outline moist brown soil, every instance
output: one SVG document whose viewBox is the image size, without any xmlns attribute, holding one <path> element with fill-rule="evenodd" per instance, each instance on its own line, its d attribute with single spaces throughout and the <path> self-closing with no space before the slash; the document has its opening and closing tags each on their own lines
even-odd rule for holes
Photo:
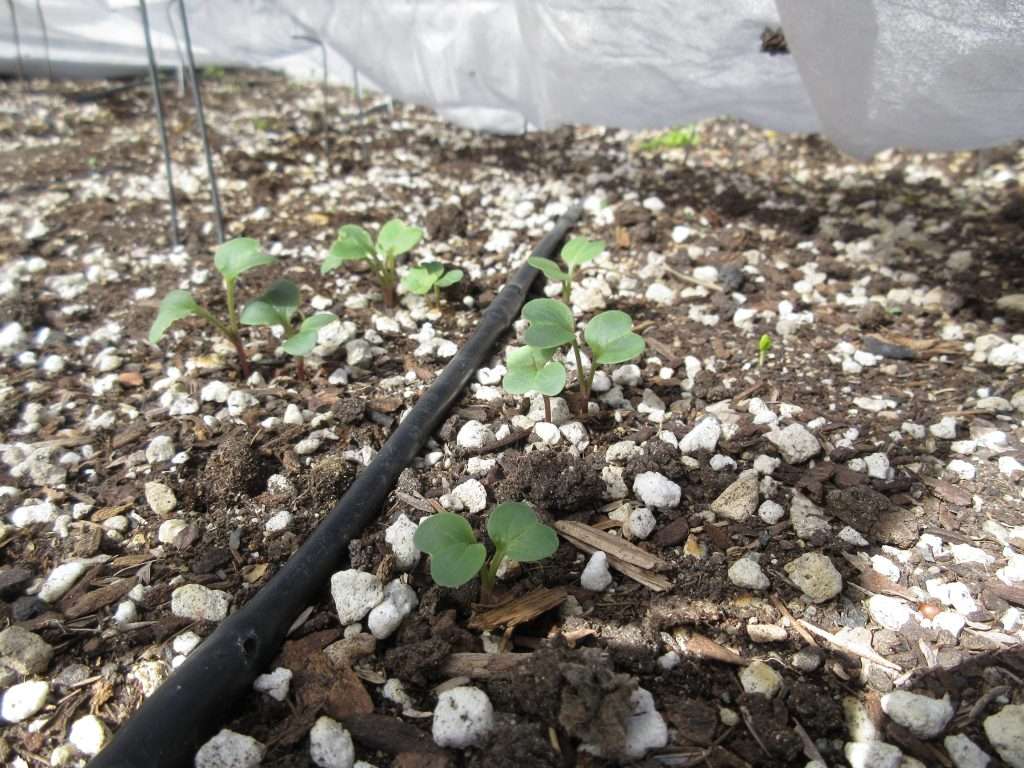
<svg viewBox="0 0 1024 768">
<path fill-rule="evenodd" d="M 631 691 L 649 689 L 670 729 L 670 742 L 642 765 L 803 766 L 809 758 L 798 725 L 829 764 L 841 764 L 846 732 L 838 702 L 848 694 L 874 701 L 894 686 L 893 679 L 827 647 L 817 670 L 801 672 L 790 660 L 807 642 L 778 606 L 828 631 L 873 626 L 873 649 L 908 672 L 912 689 L 953 696 L 957 728 L 991 753 L 980 725 L 999 695 L 1022 702 L 1020 636 L 1000 632 L 999 618 L 1010 606 L 990 567 L 944 559 L 923 565 L 915 545 L 923 531 L 1003 557 L 984 522 L 1022 526 L 1019 479 L 1001 474 L 986 453 L 972 481 L 949 475 L 950 441 L 897 437 L 905 420 L 926 426 L 953 414 L 960 439 L 989 424 L 1008 433 L 1007 455 L 1024 460 L 1019 414 L 978 410 L 979 388 L 1009 400 L 1024 384 L 1023 370 L 976 363 L 963 340 L 941 336 L 951 323 L 966 329 L 967 339 L 1024 332 L 1024 317 L 996 310 L 997 297 L 1024 291 L 1022 155 L 1012 147 L 986 172 L 975 154 L 920 155 L 895 151 L 858 166 L 815 136 L 783 136 L 727 120 L 708 121 L 690 159 L 638 152 L 626 131 L 568 127 L 521 136 L 483 136 L 448 125 L 427 110 L 401 105 L 360 122 L 332 120 L 329 161 L 322 162 L 317 89 L 263 73 L 236 72 L 203 84 L 230 234 L 252 236 L 280 252 L 283 272 L 365 334 L 381 315 L 369 272 L 321 277 L 319 255 L 338 226 L 356 221 L 372 228 L 395 215 L 424 225 L 440 260 L 478 272 L 452 292 L 431 322 L 438 336 L 461 344 L 508 275 L 510 252 L 487 247 L 496 230 L 509 230 L 522 257 L 550 225 L 510 212 L 522 198 L 544 205 L 601 191 L 614 216 L 586 218 L 579 232 L 606 240 L 618 273 L 641 281 L 640 289 L 608 303 L 631 314 L 648 343 L 642 385 L 624 390 L 634 408 L 648 387 L 669 410 L 658 426 L 634 410 L 608 408 L 584 421 L 591 444 L 581 456 L 520 443 L 481 455 L 497 462 L 481 477 L 491 502 L 526 498 L 546 520 L 573 519 L 617 531 L 601 474 L 608 445 L 634 439 L 643 450 L 623 468 L 628 489 L 639 472 L 658 472 L 682 486 L 681 504 L 658 514 L 658 529 L 639 547 L 666 560 L 670 589 L 660 594 L 617 574 L 614 590 L 592 594 L 578 585 L 586 559 L 566 541 L 548 561 L 521 564 L 499 588 L 499 598 L 556 586 L 572 597 L 561 608 L 486 639 L 530 658 L 517 673 L 472 681 L 490 694 L 498 724 L 488 742 L 464 753 L 432 751 L 429 714 L 451 654 L 483 651 L 485 637 L 467 627 L 480 598 L 476 583 L 452 591 L 432 585 L 425 560 L 407 577 L 421 604 L 396 633 L 350 663 L 332 667 L 324 653 L 341 634 L 327 589 L 289 639 L 308 642 L 308 662 L 284 704 L 255 692 L 231 708 L 227 726 L 265 741 L 267 766 L 309 766 L 307 731 L 320 713 L 332 712 L 354 733 L 357 757 L 378 766 L 620 765 Z M 62 451 L 91 446 L 61 484 L 40 485 L 0 468 L 5 513 L 32 499 L 89 507 L 66 538 L 44 525 L 7 530 L 0 569 L 1 618 L 38 633 L 58 650 L 46 674 L 55 684 L 40 727 L 4 726 L 0 757 L 45 764 L 74 719 L 93 711 L 115 732 L 144 701 L 139 669 L 169 668 L 174 638 L 189 630 L 205 637 L 215 625 L 173 617 L 169 595 L 180 582 L 225 590 L 237 608 L 273 576 L 364 468 L 358 452 L 377 450 L 445 361 L 418 355 L 412 334 L 381 331 L 381 352 L 339 384 L 327 379 L 347 361 L 343 346 L 314 361 L 302 382 L 264 328 L 250 335 L 260 405 L 240 418 L 208 421 L 224 404 L 202 402 L 196 414 L 169 417 L 157 386 L 173 366 L 193 397 L 213 378 L 245 389 L 232 354 L 197 324 L 158 347 L 143 342 L 162 294 L 186 284 L 214 313 L 224 309 L 216 280 L 192 274 L 210 267 L 211 213 L 188 99 L 166 90 L 186 260 L 171 261 L 161 164 L 146 87 L 104 94 L 105 83 L 0 84 L 0 205 L 0 263 L 43 259 L 43 268 L 18 272 L 17 291 L 0 301 L 0 322 L 52 333 L 39 355 L 61 354 L 66 367 L 50 377 L 10 354 L 3 357 L 0 421 L 4 444 L 52 442 Z M 911 551 L 911 564 L 968 584 L 980 608 L 958 640 L 934 628 L 894 632 L 870 625 L 849 546 L 834 536 L 800 542 L 788 525 L 708 520 L 708 506 L 761 454 L 777 455 L 745 408 L 751 397 L 801 406 L 796 422 L 825 421 L 819 433 L 832 441 L 814 466 L 781 464 L 770 498 L 788 508 L 796 490 L 869 539 L 871 556 L 887 544 Z M 504 424 L 523 411 L 516 398 L 482 402 L 467 393 L 429 447 L 443 458 L 409 467 L 381 515 L 348 550 L 351 567 L 397 577 L 383 530 L 401 514 L 418 521 L 471 474 L 454 437 L 468 419 Z M 774 699 L 744 692 L 733 665 L 685 655 L 671 670 L 658 664 L 682 626 L 746 657 L 768 660 L 784 677 Z M 702 453 L 693 469 L 657 431 L 686 436 L 706 407 L 726 400 L 741 414 L 740 427 L 716 448 L 737 466 L 713 471 Z M 847 584 L 842 597 L 813 607 L 786 577 L 782 566 L 810 548 L 830 556 Z M 115 600 L 71 619 L 72 602 L 128 577 L 148 587 L 138 621 L 117 629 L 111 623 Z M 33 582 L 67 559 L 110 555 L 54 606 L 28 593 Z M 156 540 L 161 520 L 144 501 L 149 479 L 171 487 L 188 530 L 173 546 Z M 746 552 L 759 552 L 777 602 L 739 590 L 726 576 L 729 565 Z M 696 266 L 716 266 L 718 290 L 663 305 L 645 298 L 644 286 L 657 280 L 685 292 Z M 922 742 L 889 722 L 886 738 L 929 766 L 947 759 L 940 740 Z M 846 372 L 832 357 L 840 341 L 887 352 L 880 364 Z M 313 415 L 328 415 L 336 436 L 311 457 L 295 453 Z M 97 392 L 93 359 L 107 345 L 123 356 L 116 388 Z M 768 317 L 784 299 L 816 319 L 781 337 Z M 148 467 L 143 451 L 155 435 L 170 435 L 185 462 Z M 873 452 L 887 453 L 895 473 L 882 481 L 846 465 Z M 907 221 L 908 234 L 857 258 L 838 245 L 887 235 Z M 785 625 L 786 641 L 753 644 L 746 629 L 753 622 Z M 263 427 L 289 403 L 309 412 L 303 427 Z M 808 303 L 793 286 L 816 268 L 821 303 Z M 403 708 L 381 692 L 386 678 L 400 679 L 413 703 Z M 63 298 L 52 277 L 89 275 L 80 294 Z M 753 364 L 760 334 L 772 334 L 776 348 L 764 369 Z M 246 276 L 245 294 L 253 297 L 279 275 L 270 270 Z M 280 509 L 293 515 L 289 530 L 268 535 L 263 523 Z M 856 396 L 889 398 L 898 405 L 873 413 L 852 404 Z M 837 299 L 860 290 L 892 301 L 853 306 Z M 32 435 L 18 434 L 31 404 L 45 406 Z M 684 385 L 687 355 L 715 362 Z M 957 250 L 970 250 L 974 264 L 966 275 L 947 263 Z M 903 288 L 941 288 L 927 304 L 906 300 Z M 279 496 L 266 488 L 271 474 L 283 475 L 297 491 Z M 119 414 L 112 427 L 87 427 L 93 409 Z M 125 534 L 113 536 L 103 521 L 119 514 L 131 517 Z M 748 328 L 730 322 L 739 307 L 759 310 Z M 352 115 L 351 93 L 332 89 L 332 103 Z M 93 336 L 112 321 L 121 329 L 118 343 Z M 690 312 L 697 304 L 722 319 L 707 325 Z M 657 276 L 646 272 L 652 252 L 665 258 Z M 693 231 L 683 243 L 672 238 L 680 223 Z M 738 724 L 723 723 L 722 707 L 740 714 Z M 47 233 L 25 238 L 34 218 Z M 833 444 L 852 427 L 851 445 Z M 691 538 L 704 555 L 687 554 Z"/>
</svg>

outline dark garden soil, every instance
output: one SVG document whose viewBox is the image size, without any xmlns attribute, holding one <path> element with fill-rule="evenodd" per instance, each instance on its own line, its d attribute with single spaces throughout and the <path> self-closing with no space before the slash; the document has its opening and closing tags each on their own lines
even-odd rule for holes
<svg viewBox="0 0 1024 768">
<path fill-rule="evenodd" d="M 502 347 L 401 482 L 377 521 L 350 548 L 351 567 L 412 585 L 420 605 L 389 638 L 340 625 L 328 588 L 296 625 L 278 663 L 294 673 L 284 702 L 253 691 L 224 724 L 265 744 L 264 766 L 310 766 L 308 730 L 323 713 L 343 722 L 355 741 L 357 759 L 375 766 L 596 766 L 626 764 L 634 692 L 649 690 L 669 738 L 634 761 L 648 766 L 801 766 L 816 758 L 841 766 L 858 705 L 909 765 L 952 765 L 942 736 L 964 733 L 1001 765 L 982 723 L 1006 704 L 1024 704 L 1024 515 L 1022 511 L 1024 374 L 1024 238 L 1021 148 L 957 154 L 887 153 L 858 164 L 815 136 L 785 136 L 724 119 L 703 123 L 693 150 L 641 151 L 635 132 L 571 127 L 519 136 L 488 136 L 453 127 L 426 110 L 400 105 L 358 119 L 350 93 L 334 89 L 326 159 L 319 90 L 266 73 L 231 72 L 203 83 L 229 236 L 257 237 L 280 263 L 242 276 L 243 302 L 283 275 L 301 284 L 304 302 L 341 317 L 299 379 L 267 328 L 246 337 L 257 375 L 242 381 L 232 348 L 193 322 L 179 323 L 157 347 L 145 339 L 162 295 L 183 286 L 217 312 L 224 306 L 212 260 L 212 211 L 189 96 L 165 87 L 184 248 L 171 248 L 158 138 L 147 87 L 111 90 L 112 83 L 0 83 L 0 505 L 0 626 L 21 626 L 53 647 L 52 659 L 31 671 L 0 666 L 0 689 L 34 678 L 49 682 L 45 703 L 30 717 L 2 728 L 0 763 L 47 765 L 77 719 L 93 713 L 114 733 L 214 623 L 173 615 L 170 595 L 185 583 L 223 591 L 237 608 L 271 578 L 340 497 L 472 329 L 509 274 L 571 203 L 585 202 L 579 234 L 606 240 L 608 249 L 574 290 L 582 317 L 611 307 L 630 312 L 648 347 L 637 368 L 613 366 L 595 408 L 554 434 L 533 430 L 530 401 L 501 393 Z M 481 483 L 488 503 L 526 499 L 547 522 L 585 524 L 621 540 L 640 501 L 633 482 L 651 471 L 680 488 L 679 502 L 654 509 L 655 530 L 632 543 L 658 564 L 617 571 L 609 589 L 589 592 L 579 581 L 590 555 L 565 537 L 552 559 L 513 567 L 498 584 L 500 601 L 553 589 L 554 606 L 520 623 L 487 626 L 474 584 L 454 591 L 432 585 L 426 559 L 401 574 L 384 532 L 402 514 L 414 522 L 442 508 L 462 510 L 482 536 L 485 515 L 465 509 L 467 493 Z M 467 271 L 439 309 L 408 295 L 398 310 L 382 311 L 369 274 L 357 268 L 320 275 L 322 257 L 342 223 L 375 227 L 394 216 L 426 228 L 417 252 Z M 437 693 L 460 683 L 487 692 L 497 724 L 477 748 L 440 750 L 430 736 Z M 881 697 L 897 688 L 951 700 L 955 714 L 936 737 L 923 737 L 882 713 Z M 807 553 L 824 554 L 842 577 L 842 589 L 815 603 L 785 566 Z M 809 458 L 789 455 L 768 438 L 791 424 L 806 428 L 817 448 Z M 57 565 L 82 564 L 70 590 L 46 602 L 39 591 Z M 724 511 L 723 493 L 754 469 L 753 508 Z M 710 413 L 722 436 L 696 452 L 678 446 Z M 738 587 L 729 567 L 753 555 L 769 586 Z M 491 431 L 482 448 L 460 445 L 460 430 L 474 420 Z M 756 358 L 762 333 L 774 342 L 762 368 Z"/>
</svg>

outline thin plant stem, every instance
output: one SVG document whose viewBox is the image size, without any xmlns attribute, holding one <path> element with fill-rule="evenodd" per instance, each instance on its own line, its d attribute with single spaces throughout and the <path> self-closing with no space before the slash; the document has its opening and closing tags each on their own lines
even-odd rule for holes
<svg viewBox="0 0 1024 768">
<path fill-rule="evenodd" d="M 306 372 L 304 358 L 302 357 L 297 357 L 297 366 L 296 373 L 298 381 L 304 381 L 306 378 Z"/>
<path fill-rule="evenodd" d="M 239 323 L 235 301 L 235 281 L 226 279 L 224 281 L 226 293 L 226 298 L 228 317 L 228 327 L 236 336 L 239 329 Z"/>
<path fill-rule="evenodd" d="M 552 424 L 552 418 L 550 397 L 547 394 L 542 395 L 543 399 L 545 415 L 545 421 Z"/>
<path fill-rule="evenodd" d="M 433 287 L 433 293 L 434 297 L 435 305 L 440 310 L 440 302 L 441 304 L 440 295 L 440 289 L 435 282 L 435 284 Z"/>
<path fill-rule="evenodd" d="M 581 401 L 578 408 L 578 414 L 582 415 L 589 400 L 590 392 L 590 383 L 584 370 L 580 348 L 575 335 L 571 343 L 577 366 L 577 377 L 579 382 L 580 396 Z"/>
</svg>

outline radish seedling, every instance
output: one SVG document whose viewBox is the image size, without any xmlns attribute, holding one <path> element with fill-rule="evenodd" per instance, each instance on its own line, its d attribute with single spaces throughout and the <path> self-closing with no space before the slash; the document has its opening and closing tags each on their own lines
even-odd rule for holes
<svg viewBox="0 0 1024 768">
<path fill-rule="evenodd" d="M 520 502 L 505 502 L 494 508 L 488 517 L 486 525 L 488 535 L 494 546 L 494 552 L 488 561 L 485 546 L 479 542 L 467 520 L 461 516 L 450 512 L 443 512 L 427 518 L 420 523 L 414 536 L 414 546 L 430 555 L 430 571 L 434 582 L 443 587 L 458 587 L 467 583 L 480 571 L 483 600 L 488 599 L 493 589 L 497 572 L 504 558 L 521 562 L 532 562 L 547 558 L 558 549 L 557 535 L 553 529 L 540 523 L 535 512 L 528 504 Z"/>
<path fill-rule="evenodd" d="M 544 349 L 527 346 L 526 347 L 509 349 L 506 359 L 507 372 L 501 383 L 507 392 L 515 395 L 535 391 L 541 394 L 543 398 L 546 422 L 552 422 L 550 397 L 556 396 L 563 391 L 566 381 L 566 371 L 563 364 L 552 360 L 555 348 Z"/>
<path fill-rule="evenodd" d="M 276 258 L 265 253 L 254 238 L 237 238 L 221 244 L 214 252 L 215 267 L 222 276 L 226 299 L 227 321 L 223 322 L 195 300 L 189 292 L 184 290 L 174 290 L 167 294 L 161 302 L 157 315 L 149 331 L 149 341 L 156 344 L 174 322 L 189 317 L 199 317 L 207 321 L 235 347 L 243 376 L 247 378 L 252 371 L 240 336 L 240 322 L 236 306 L 235 288 L 239 276 L 251 269 L 273 263 Z"/>
<path fill-rule="evenodd" d="M 543 272 L 548 279 L 562 284 L 562 299 L 566 304 L 571 305 L 571 294 L 572 284 L 579 268 L 593 260 L 603 252 L 605 245 L 604 240 L 589 240 L 585 238 L 573 238 L 561 249 L 560 256 L 568 270 L 563 270 L 554 260 L 532 255 L 528 260 L 529 264 Z"/>
<path fill-rule="evenodd" d="M 298 286 L 290 280 L 282 279 L 272 284 L 264 294 L 246 305 L 240 319 L 241 324 L 251 326 L 282 326 L 284 333 L 284 342 L 282 347 L 286 353 L 297 358 L 298 373 L 299 379 L 304 378 L 305 371 L 304 358 L 311 353 L 317 341 L 318 330 L 337 319 L 335 315 L 327 312 L 319 313 L 303 318 L 297 325 L 293 321 L 300 303 L 300 294 Z"/>
<path fill-rule="evenodd" d="M 397 269 L 397 257 L 415 248 L 422 238 L 424 232 L 419 228 L 408 226 L 396 218 L 382 225 L 375 243 L 367 231 L 358 225 L 344 225 L 339 229 L 337 238 L 321 267 L 321 273 L 330 272 L 346 262 L 368 261 L 378 278 L 385 307 L 392 307 L 396 305 Z"/>
<path fill-rule="evenodd" d="M 758 367 L 763 367 L 766 358 L 767 352 L 771 350 L 773 345 L 771 337 L 767 334 L 763 334 L 760 338 L 758 344 Z"/>
<path fill-rule="evenodd" d="M 642 337 L 632 332 L 632 320 L 628 314 L 617 310 L 604 311 L 593 318 L 584 327 L 583 339 L 591 354 L 591 366 L 589 372 L 584 370 L 581 351 L 571 310 L 563 302 L 552 299 L 535 299 L 524 306 L 522 316 L 531 323 L 526 330 L 524 338 L 528 346 L 538 350 L 552 351 L 570 344 L 576 361 L 579 390 L 578 413 L 583 413 L 589 400 L 594 376 L 597 366 L 627 362 L 641 355 L 646 347 Z"/>
<path fill-rule="evenodd" d="M 436 306 L 440 306 L 440 289 L 449 287 L 459 282 L 462 278 L 464 273 L 461 269 L 446 270 L 442 264 L 437 262 L 428 262 L 412 268 L 403 276 L 402 285 L 413 294 L 422 295 L 432 292 L 434 300 Z"/>
</svg>

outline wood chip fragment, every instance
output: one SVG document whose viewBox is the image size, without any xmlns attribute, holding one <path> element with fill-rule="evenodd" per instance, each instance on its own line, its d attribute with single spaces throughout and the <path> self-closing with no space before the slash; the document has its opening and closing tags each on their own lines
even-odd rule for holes
<svg viewBox="0 0 1024 768">
<path fill-rule="evenodd" d="M 681 655 L 717 661 L 737 666 L 747 666 L 750 661 L 731 650 L 703 635 L 682 628 L 678 628 L 673 631 L 672 636 Z"/>
<path fill-rule="evenodd" d="M 510 628 L 533 619 L 547 611 L 560 605 L 569 594 L 563 586 L 556 588 L 540 588 L 479 613 L 475 613 L 468 622 L 469 628 L 485 631 L 496 629 L 503 626 Z"/>
<path fill-rule="evenodd" d="M 70 619 L 78 618 L 95 612 L 117 601 L 129 592 L 135 586 L 136 580 L 129 577 L 117 581 L 113 583 L 82 595 L 65 608 L 62 612 Z"/>
<path fill-rule="evenodd" d="M 651 572 L 670 568 L 668 562 L 657 556 L 644 550 L 629 542 L 585 524 L 573 521 L 557 521 L 554 526 L 564 538 L 579 549 L 589 554 L 599 550 L 606 553 L 610 567 L 654 591 L 660 592 L 670 590 L 671 580 Z"/>
<path fill-rule="evenodd" d="M 808 622 L 801 618 L 798 623 L 817 636 L 825 640 L 836 649 L 847 654 L 867 659 L 881 666 L 897 672 L 902 672 L 902 667 L 882 657 L 869 647 L 856 643 L 844 640 L 835 635 Z"/>
<path fill-rule="evenodd" d="M 521 665 L 530 661 L 531 653 L 500 653 L 496 654 L 463 652 L 450 655 L 443 664 L 441 670 L 443 674 L 449 677 L 466 677 L 472 679 L 488 679 L 492 677 L 505 675 L 516 672 Z"/>
</svg>

